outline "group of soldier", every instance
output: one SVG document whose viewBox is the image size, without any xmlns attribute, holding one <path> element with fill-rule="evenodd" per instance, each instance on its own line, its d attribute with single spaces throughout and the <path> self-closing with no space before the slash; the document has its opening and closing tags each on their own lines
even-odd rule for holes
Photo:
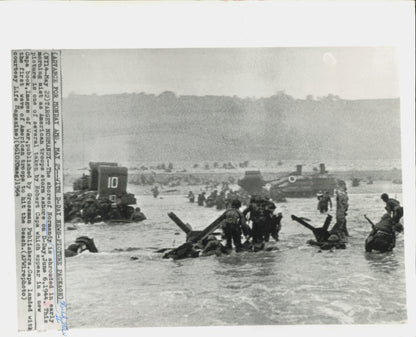
<svg viewBox="0 0 416 337">
<path fill-rule="evenodd" d="M 234 245 L 236 252 L 247 250 L 256 251 L 265 249 L 265 243 L 272 239 L 278 242 L 281 226 L 282 214 L 276 211 L 276 205 L 269 197 L 260 193 L 251 197 L 246 193 L 231 190 L 227 185 L 223 185 L 219 193 L 217 189 L 208 194 L 204 191 L 196 196 L 191 190 L 187 196 L 190 203 L 197 203 L 198 206 L 215 207 L 219 210 L 225 210 L 221 224 L 222 236 L 225 241 L 225 245 L 213 235 L 206 237 L 201 244 L 200 249 L 204 255 L 224 253 L 229 253 Z M 64 204 L 65 208 L 65 221 L 82 221 L 87 224 L 102 221 L 116 220 L 138 222 L 147 219 L 138 206 L 134 208 L 122 202 L 114 202 L 104 198 L 98 198 L 95 192 L 88 191 L 86 192 L 74 192 L 65 194 Z M 316 228 L 309 224 L 305 218 L 300 218 L 292 215 L 292 219 L 311 229 L 315 236 L 315 240 L 308 240 L 309 244 L 318 246 L 322 249 L 345 248 L 349 233 L 347 227 L 347 218 L 349 206 L 349 199 L 345 182 L 339 180 L 335 195 L 335 202 L 336 206 L 334 227 L 328 229 L 333 216 L 328 215 L 323 226 Z M 383 193 L 380 198 L 385 202 L 386 212 L 378 223 L 374 224 L 366 217 L 372 226 L 372 230 L 365 242 L 365 248 L 369 253 L 373 250 L 381 252 L 391 251 L 395 247 L 396 237 L 396 232 L 403 232 L 403 227 L 400 223 L 403 213 L 403 209 L 398 201 Z M 333 206 L 330 194 L 327 190 L 317 195 L 317 208 L 320 213 L 325 214 L 332 210 Z M 188 244 L 180 247 L 185 247 L 184 254 L 179 254 L 180 250 L 175 250 L 164 255 L 178 258 L 196 256 L 195 245 Z M 157 198 L 159 191 L 157 187 L 152 189 L 153 196 Z M 242 204 L 246 207 L 241 211 Z M 241 242 L 244 235 L 245 241 Z"/>
<path fill-rule="evenodd" d="M 396 199 L 390 198 L 388 194 L 383 193 L 380 199 L 386 203 L 385 208 L 386 212 L 381 218 L 379 222 L 375 225 L 365 214 L 365 218 L 370 222 L 372 229 L 365 242 L 365 248 L 367 252 L 375 251 L 384 252 L 390 251 L 395 247 L 396 239 L 396 233 L 400 233 L 404 230 L 399 220 L 403 217 L 403 208 Z M 346 185 L 342 183 L 336 194 L 336 222 L 331 231 L 328 231 L 328 237 L 323 244 L 327 247 L 345 247 L 346 238 L 350 236 L 348 232 L 346 218 L 349 205 Z M 332 202 L 329 194 L 326 190 L 323 194 L 318 194 L 318 210 L 322 213 L 326 213 L 328 209 L 332 209 Z"/>
<path fill-rule="evenodd" d="M 214 191 L 207 199 L 203 191 L 198 197 L 198 202 L 202 207 L 208 199 L 226 198 L 229 194 L 231 196 L 225 204 L 226 210 L 221 226 L 223 238 L 226 242 L 225 247 L 213 234 L 206 238 L 200 247 L 203 255 L 228 252 L 234 247 L 237 252 L 247 250 L 258 251 L 264 249 L 265 243 L 269 241 L 271 237 L 278 242 L 281 227 L 282 213 L 276 213 L 276 205 L 268 197 L 257 195 L 252 196 L 248 204 L 243 211 L 240 211 L 242 204 L 237 195 L 232 192 L 227 194 Z M 335 215 L 335 223 L 329 231 L 332 216 L 328 214 L 323 227 L 316 228 L 306 222 L 307 219 L 292 215 L 292 219 L 297 221 L 313 231 L 316 240 L 308 240 L 309 244 L 318 246 L 323 250 L 328 250 L 336 248 L 346 248 L 346 244 L 350 235 L 347 228 L 347 219 L 349 204 L 346 182 L 340 181 L 337 187 L 335 197 L 336 208 Z M 396 232 L 402 232 L 404 227 L 400 224 L 400 220 L 403 215 L 403 209 L 398 201 L 383 193 L 380 198 L 386 203 L 386 212 L 378 223 L 374 224 L 366 217 L 372 223 L 372 230 L 365 242 L 365 248 L 369 253 L 373 250 L 381 252 L 391 251 L 395 246 Z M 319 212 L 325 214 L 332 210 L 332 201 L 329 191 L 317 194 Z M 188 196 L 190 202 L 195 202 L 195 196 L 191 191 Z M 192 256 L 199 255 L 191 249 Z M 243 244 L 241 239 L 242 235 L 246 239 Z M 251 227 L 247 224 L 251 223 Z"/>
<path fill-rule="evenodd" d="M 264 243 L 269 241 L 271 236 L 275 241 L 279 241 L 279 232 L 281 228 L 282 213 L 275 213 L 276 205 L 269 199 L 258 196 L 253 196 L 250 200 L 249 204 L 242 212 L 240 211 L 241 203 L 238 199 L 232 200 L 230 207 L 225 213 L 225 218 L 222 225 L 223 234 L 226 241 L 226 248 L 231 249 L 233 243 L 237 252 L 248 248 L 256 251 L 264 249 Z M 241 233 L 246 239 L 247 244 L 243 247 L 241 240 Z M 247 225 L 250 221 L 252 226 Z M 251 237 L 251 244 L 249 244 Z"/>
<path fill-rule="evenodd" d="M 248 194 L 246 194 L 236 191 L 231 190 L 228 187 L 222 188 L 220 192 L 216 189 L 207 195 L 207 192 L 203 191 L 196 196 L 192 191 L 189 191 L 187 197 L 190 203 L 194 203 L 196 202 L 198 206 L 204 206 L 209 208 L 214 207 L 218 210 L 222 210 L 230 208 L 232 200 L 240 200 L 243 204 L 247 204 L 249 198 Z"/>
<path fill-rule="evenodd" d="M 329 227 L 333 218 L 327 212 L 332 210 L 332 201 L 328 190 L 323 193 L 319 192 L 317 195 L 318 203 L 317 208 L 320 213 L 327 214 L 325 221 L 322 227 L 315 227 L 308 223 L 307 219 L 293 215 L 291 216 L 292 220 L 296 221 L 312 231 L 316 240 L 308 240 L 307 243 L 311 245 L 318 246 L 321 250 L 345 249 L 346 247 L 347 238 L 349 235 L 347 228 L 347 222 L 346 218 L 349 205 L 346 185 L 344 181 L 339 181 L 337 190 L 336 191 L 336 222 L 330 230 Z"/>
<path fill-rule="evenodd" d="M 147 219 L 138 206 L 135 208 L 124 203 L 120 200 L 117 202 L 113 202 L 106 198 L 97 198 L 95 192 L 88 191 L 90 192 L 78 192 L 66 193 L 64 197 L 64 213 L 66 222 L 81 222 L 93 224 L 102 221 L 113 221 L 117 220 L 122 221 L 127 221 L 138 222 Z"/>
<path fill-rule="evenodd" d="M 217 239 L 214 234 L 209 235 L 200 242 L 193 243 L 189 241 L 175 249 L 171 250 L 164 254 L 164 258 L 168 258 L 179 259 L 191 257 L 198 257 L 200 252 L 202 256 L 226 254 L 230 254 L 234 245 L 236 252 L 247 251 L 257 251 L 265 249 L 265 242 L 269 241 L 271 236 L 277 242 L 279 239 L 279 232 L 281 228 L 282 213 L 275 213 L 276 205 L 269 198 L 260 196 L 253 196 L 248 205 L 243 211 L 239 211 L 242 205 L 241 201 L 237 198 L 231 200 L 227 209 L 220 218 L 221 220 L 220 227 L 222 230 L 221 236 L 225 241 L 225 245 L 222 244 L 222 240 Z M 243 243 L 241 239 L 243 235 L 245 239 Z M 251 221 L 251 227 L 248 225 Z"/>
</svg>

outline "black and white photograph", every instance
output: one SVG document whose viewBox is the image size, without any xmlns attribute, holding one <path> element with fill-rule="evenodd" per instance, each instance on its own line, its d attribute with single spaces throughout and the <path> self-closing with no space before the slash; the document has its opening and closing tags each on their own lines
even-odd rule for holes
<svg viewBox="0 0 416 337">
<path fill-rule="evenodd" d="M 377 1 L 348 3 L 227 1 L 171 2 L 86 2 L 0 5 L 0 30 L 7 32 L 0 54 L 0 68 L 5 70 L 0 84 L 5 96 L 0 102 L 7 120 L 3 123 L 5 185 L 2 202 L 5 226 L 0 254 L 5 261 L 4 279 L 11 285 L 1 287 L 7 313 L 0 325 L 0 335 L 25 335 L 66 336 L 207 335 L 217 334 L 306 336 L 413 336 L 416 286 L 415 249 L 414 19 L 407 11 L 411 5 Z"/>
<path fill-rule="evenodd" d="M 385 47 L 278 48 L 145 49 L 129 50 L 62 50 L 65 240 L 67 301 L 70 327 L 136 327 L 322 324 L 368 324 L 403 323 L 407 321 L 404 264 L 403 234 L 407 224 L 403 221 L 400 110 L 396 50 Z"/>
</svg>

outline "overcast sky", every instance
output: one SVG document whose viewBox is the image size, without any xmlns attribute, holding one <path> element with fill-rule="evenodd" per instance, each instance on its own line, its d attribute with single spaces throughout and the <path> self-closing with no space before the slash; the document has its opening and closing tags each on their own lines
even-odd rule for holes
<svg viewBox="0 0 416 337">
<path fill-rule="evenodd" d="M 179 95 L 236 95 L 242 97 L 266 97 L 282 90 L 296 98 L 303 98 L 307 95 L 322 96 L 332 93 L 346 99 L 385 98 L 399 97 L 399 84 L 397 62 L 394 50 L 390 48 L 331 48 L 255 48 L 233 49 L 155 49 L 123 50 L 65 50 L 62 57 L 63 93 L 65 97 L 70 93 L 83 94 L 110 94 L 140 92 L 158 94 L 164 91 L 172 91 Z"/>
</svg>

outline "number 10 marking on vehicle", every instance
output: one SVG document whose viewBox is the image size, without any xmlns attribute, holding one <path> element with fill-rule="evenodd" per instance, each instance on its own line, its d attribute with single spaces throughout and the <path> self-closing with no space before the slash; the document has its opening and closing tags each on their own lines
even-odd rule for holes
<svg viewBox="0 0 416 337">
<path fill-rule="evenodd" d="M 108 188 L 117 188 L 118 184 L 118 177 L 108 177 Z"/>
</svg>

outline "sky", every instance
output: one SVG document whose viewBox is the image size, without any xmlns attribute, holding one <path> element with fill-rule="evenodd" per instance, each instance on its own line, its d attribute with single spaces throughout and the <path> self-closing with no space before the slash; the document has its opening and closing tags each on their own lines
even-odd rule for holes
<svg viewBox="0 0 416 337">
<path fill-rule="evenodd" d="M 164 91 L 172 91 L 179 95 L 220 95 L 246 97 L 268 97 L 280 91 L 284 91 L 295 98 L 305 98 L 308 94 L 317 97 L 333 94 L 345 99 L 399 98 L 399 84 L 397 60 L 394 48 L 382 47 L 314 47 L 312 48 L 252 48 L 160 49 L 80 50 L 63 50 L 62 57 L 63 96 L 66 97 L 70 94 L 112 94 L 141 92 L 159 94 Z"/>
</svg>

